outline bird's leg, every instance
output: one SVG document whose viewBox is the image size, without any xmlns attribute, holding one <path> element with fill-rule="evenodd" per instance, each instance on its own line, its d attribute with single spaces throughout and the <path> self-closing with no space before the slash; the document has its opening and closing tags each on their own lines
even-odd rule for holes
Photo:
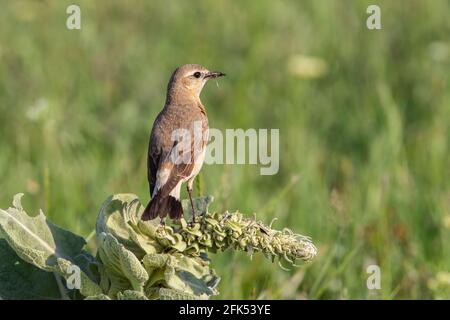
<svg viewBox="0 0 450 320">
<path fill-rule="evenodd" d="M 160 224 L 161 226 L 165 226 L 165 220 L 162 216 L 160 219 Z"/>
<path fill-rule="evenodd" d="M 191 205 L 192 211 L 192 224 L 195 224 L 196 222 L 195 216 L 196 217 L 193 201 L 192 198 L 192 183 L 190 180 L 187 184 L 187 189 Z"/>
</svg>

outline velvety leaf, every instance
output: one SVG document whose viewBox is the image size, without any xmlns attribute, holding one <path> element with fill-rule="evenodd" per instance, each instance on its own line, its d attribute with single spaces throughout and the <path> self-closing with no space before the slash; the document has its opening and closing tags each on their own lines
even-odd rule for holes
<svg viewBox="0 0 450 320">
<path fill-rule="evenodd" d="M 0 244 L 0 297 L 3 299 L 51 299 L 61 299 L 62 297 L 55 279 L 55 275 L 51 272 L 47 272 L 33 265 L 22 260 L 14 251 L 5 240 L 1 239 Z"/>
<path fill-rule="evenodd" d="M 100 294 L 100 295 L 93 296 L 89 296 L 84 299 L 86 300 L 112 300 L 109 296 L 104 294 Z"/>
<path fill-rule="evenodd" d="M 142 258 L 147 253 L 154 253 L 160 250 L 160 246 L 152 236 L 155 232 L 157 224 L 150 222 L 143 224 L 140 218 L 143 208 L 135 194 L 118 194 L 108 198 L 102 205 L 96 224 L 96 231 L 97 235 L 103 232 L 108 233 L 112 235 L 129 250 L 135 254 L 138 258 Z"/>
<path fill-rule="evenodd" d="M 159 299 L 164 300 L 206 300 L 208 299 L 208 295 L 198 296 L 181 291 L 176 290 L 172 289 L 162 288 L 159 291 Z"/>
<path fill-rule="evenodd" d="M 47 281 L 50 276 L 54 278 L 50 283 L 55 282 L 55 276 L 52 272 L 56 272 L 67 279 L 73 273 L 68 270 L 71 266 L 75 265 L 80 269 L 81 284 L 80 293 L 87 295 L 93 295 L 101 293 L 102 291 L 95 281 L 95 275 L 92 269 L 89 268 L 91 264 L 95 263 L 95 259 L 82 249 L 86 243 L 83 238 L 57 226 L 47 220 L 42 211 L 35 217 L 30 217 L 23 209 L 21 203 L 22 194 L 18 194 L 14 198 L 12 207 L 5 210 L 0 210 L 0 232 L 1 236 L 8 245 L 23 262 L 34 266 L 48 272 L 40 278 L 36 278 L 36 286 L 41 286 L 41 281 Z M 62 282 L 60 290 L 66 291 Z M 15 279 L 20 283 L 21 279 Z M 5 265 L 11 261 L 8 260 Z"/>
<path fill-rule="evenodd" d="M 196 215 L 203 215 L 207 213 L 209 205 L 214 201 L 214 197 L 210 195 L 207 196 L 193 199 L 194 208 L 196 213 Z M 186 199 L 182 200 L 182 205 L 184 213 L 185 219 L 189 220 L 190 221 L 192 217 L 192 207 L 189 199 Z"/>
<path fill-rule="evenodd" d="M 49 222 L 41 211 L 37 217 L 30 217 L 22 208 L 20 201 L 23 194 L 19 194 L 14 197 L 14 207 L 10 208 L 5 211 L 0 209 L 0 233 L 14 251 L 25 261 L 47 271 L 53 271 L 57 258 L 64 258 L 70 260 L 81 252 L 85 244 L 85 239 L 59 227 Z"/>
<path fill-rule="evenodd" d="M 148 299 L 142 292 L 131 290 L 126 290 L 126 291 L 118 293 L 117 298 L 119 300 L 148 300 Z"/>
<path fill-rule="evenodd" d="M 142 291 L 145 283 L 148 279 L 148 274 L 137 257 L 123 245 L 111 234 L 102 232 L 98 237 L 99 254 L 104 267 L 109 273 L 113 275 L 113 279 L 118 286 L 115 291 L 122 291 L 132 288 L 138 291 Z M 128 280 L 128 283 L 124 280 Z"/>
</svg>

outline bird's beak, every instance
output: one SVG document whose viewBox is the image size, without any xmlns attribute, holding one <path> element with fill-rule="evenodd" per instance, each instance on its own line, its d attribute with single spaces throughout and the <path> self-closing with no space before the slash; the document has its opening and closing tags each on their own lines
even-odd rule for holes
<svg viewBox="0 0 450 320">
<path fill-rule="evenodd" d="M 221 77 L 221 76 L 225 76 L 225 73 L 217 71 L 209 71 L 211 72 L 206 73 L 204 77 L 206 79 Z"/>
</svg>

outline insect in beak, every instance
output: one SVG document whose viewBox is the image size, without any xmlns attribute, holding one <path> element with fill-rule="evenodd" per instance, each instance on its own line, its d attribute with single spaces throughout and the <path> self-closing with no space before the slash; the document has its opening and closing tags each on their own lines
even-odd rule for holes
<svg viewBox="0 0 450 320">
<path fill-rule="evenodd" d="M 225 73 L 217 71 L 211 71 L 207 73 L 206 73 L 204 77 L 205 79 L 216 78 L 223 76 L 225 76 Z"/>
</svg>

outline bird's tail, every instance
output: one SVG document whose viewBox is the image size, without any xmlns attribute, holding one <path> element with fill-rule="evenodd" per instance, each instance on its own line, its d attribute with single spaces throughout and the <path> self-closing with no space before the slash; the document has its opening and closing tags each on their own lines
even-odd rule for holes
<svg viewBox="0 0 450 320">
<path fill-rule="evenodd" d="M 146 207 L 142 215 L 141 219 L 145 221 L 155 219 L 157 216 L 164 217 L 168 214 L 171 219 L 180 219 L 183 215 L 183 211 L 182 206 L 180 201 L 171 195 L 163 196 L 158 192 L 151 200 Z"/>
</svg>

